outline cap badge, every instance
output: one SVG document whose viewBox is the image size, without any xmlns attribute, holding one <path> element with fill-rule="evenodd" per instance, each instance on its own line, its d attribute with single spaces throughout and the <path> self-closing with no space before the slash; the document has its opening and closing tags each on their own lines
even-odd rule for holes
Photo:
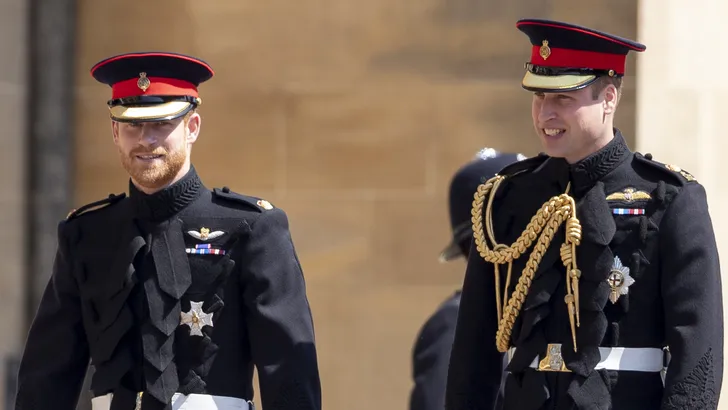
<svg viewBox="0 0 728 410">
<path fill-rule="evenodd" d="M 540 56 L 545 60 L 551 55 L 551 50 L 549 46 L 548 45 L 548 40 L 543 40 L 539 52 Z"/>
<path fill-rule="evenodd" d="M 137 82 L 137 87 L 143 91 L 145 92 L 150 86 L 151 84 L 150 80 L 147 78 L 147 74 L 146 72 L 142 72 L 138 75 L 140 76 Z"/>
</svg>

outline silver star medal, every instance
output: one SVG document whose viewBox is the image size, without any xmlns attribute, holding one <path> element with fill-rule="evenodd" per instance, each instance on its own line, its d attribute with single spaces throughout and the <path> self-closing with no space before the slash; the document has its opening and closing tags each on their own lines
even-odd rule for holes
<svg viewBox="0 0 728 410">
<path fill-rule="evenodd" d="M 190 326 L 190 335 L 203 336 L 201 329 L 206 325 L 213 327 L 212 316 L 213 318 L 213 313 L 205 313 L 202 309 L 203 302 L 191 302 L 191 308 L 189 312 L 181 312 L 181 324 Z"/>
<path fill-rule="evenodd" d="M 623 265 L 619 257 L 615 255 L 614 264 L 607 279 L 611 289 L 609 298 L 612 303 L 615 304 L 621 295 L 627 295 L 629 286 L 631 286 L 635 281 L 630 275 L 630 269 Z"/>
</svg>

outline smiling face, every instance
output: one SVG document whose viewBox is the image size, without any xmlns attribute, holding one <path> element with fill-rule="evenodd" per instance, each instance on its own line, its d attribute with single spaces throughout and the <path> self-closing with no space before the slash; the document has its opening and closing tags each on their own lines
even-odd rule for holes
<svg viewBox="0 0 728 410">
<path fill-rule="evenodd" d="M 201 119 L 198 113 L 193 113 L 181 118 L 167 121 L 127 123 L 119 122 L 112 122 L 112 130 L 114 142 L 118 149 L 122 165 L 131 177 L 133 183 L 142 191 L 149 194 L 157 191 L 181 179 L 190 170 L 190 154 L 192 145 L 196 140 L 200 129 Z"/>
<path fill-rule="evenodd" d="M 538 92 L 534 93 L 532 104 L 532 116 L 535 129 L 546 154 L 553 157 L 564 158 L 570 163 L 575 163 L 604 147 L 613 137 L 613 117 L 618 99 L 618 91 L 614 84 L 597 82 L 581 90 L 559 93 L 548 93 Z"/>
</svg>

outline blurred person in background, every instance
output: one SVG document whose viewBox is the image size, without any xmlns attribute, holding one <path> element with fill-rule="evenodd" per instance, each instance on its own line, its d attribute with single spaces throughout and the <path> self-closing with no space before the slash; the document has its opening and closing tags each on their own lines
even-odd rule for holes
<svg viewBox="0 0 728 410">
<path fill-rule="evenodd" d="M 719 257 L 704 187 L 688 171 L 630 150 L 621 132 L 614 125 L 628 53 L 645 51 L 643 44 L 592 29 L 556 21 L 524 19 L 516 25 L 529 39 L 530 58 L 521 86 L 532 93 L 532 120 L 545 154 L 510 165 L 479 188 L 473 207 L 474 240 L 469 255 L 451 356 L 446 396 L 448 410 L 492 410 L 501 384 L 501 357 L 507 360 L 502 407 L 506 410 L 572 410 L 717 409 L 723 374 L 723 314 Z"/>
<path fill-rule="evenodd" d="M 453 340 L 458 309 L 460 302 L 460 290 L 456 290 L 451 296 L 447 298 L 427 320 L 419 332 L 413 350 L 412 365 L 414 386 L 410 395 L 409 410 L 443 410 L 445 402 L 445 391 L 450 352 Z M 448 262 L 463 258 L 467 259 L 473 234 L 471 216 L 473 198 L 478 186 L 509 164 L 526 158 L 521 154 L 501 153 L 492 148 L 485 148 L 478 153 L 475 159 L 461 167 L 451 179 L 449 189 L 449 210 L 452 239 L 450 243 L 441 253 L 439 258 L 440 262 Z"/>
<path fill-rule="evenodd" d="M 214 76 L 211 67 L 201 59 L 172 53 L 131 53 L 108 58 L 92 67 L 92 77 L 113 89 L 109 105 L 113 140 L 129 178 L 129 194 L 114 195 L 72 211 L 58 227 L 58 247 L 53 271 L 28 335 L 19 371 L 16 410 L 72 410 L 76 406 L 89 359 L 95 370 L 91 383 L 93 410 L 142 409 L 249 410 L 253 409 L 253 367 L 257 368 L 263 406 L 272 410 L 321 410 L 321 392 L 312 318 L 306 294 L 304 278 L 291 238 L 286 213 L 262 199 L 238 194 L 225 187 L 211 190 L 204 185 L 191 162 L 191 150 L 201 131 L 198 85 Z"/>
</svg>

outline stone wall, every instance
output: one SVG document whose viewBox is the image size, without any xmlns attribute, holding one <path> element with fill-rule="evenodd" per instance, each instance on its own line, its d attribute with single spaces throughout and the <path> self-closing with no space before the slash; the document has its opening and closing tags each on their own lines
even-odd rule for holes
<svg viewBox="0 0 728 410">
<path fill-rule="evenodd" d="M 723 65 L 723 42 L 728 32 L 724 22 L 728 17 L 728 4 L 715 0 L 701 0 L 696 3 L 688 3 L 677 0 L 641 0 L 639 11 L 639 37 L 647 46 L 647 51 L 640 56 L 639 85 L 639 98 L 636 112 L 639 117 L 637 147 L 643 152 L 649 152 L 660 162 L 677 165 L 691 173 L 705 187 L 723 270 L 728 252 L 728 218 L 724 211 L 728 205 L 728 185 L 721 166 L 728 144 L 724 136 L 727 110 L 723 99 L 728 85 L 715 75 Z M 725 398 L 719 405 L 719 409 L 728 409 Z M 723 278 L 723 296 L 728 282 Z M 723 377 L 723 393 L 728 379 Z M 724 308 L 728 307 L 724 296 Z"/>
<path fill-rule="evenodd" d="M 0 224 L 3 228 L 0 234 L 0 258 L 2 265 L 0 272 L 0 309 L 3 313 L 2 318 L 3 330 L 0 334 L 0 358 L 4 362 L 18 353 L 24 340 L 23 329 L 23 296 L 26 230 L 25 219 L 25 154 L 27 98 L 26 79 L 26 57 L 28 0 L 0 0 L 0 53 L 3 57 L 0 61 L 0 123 L 2 127 L 0 158 L 0 206 Z M 7 399 L 5 369 L 0 371 L 0 408 L 4 408 Z"/>
</svg>

